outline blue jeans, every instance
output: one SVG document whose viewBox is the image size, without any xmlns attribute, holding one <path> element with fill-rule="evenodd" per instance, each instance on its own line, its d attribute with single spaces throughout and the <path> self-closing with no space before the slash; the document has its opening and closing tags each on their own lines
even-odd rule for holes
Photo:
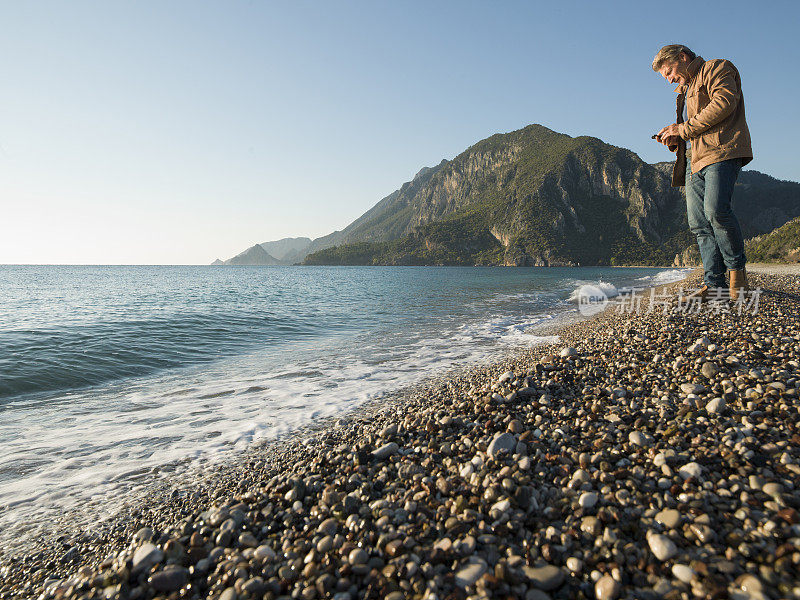
<svg viewBox="0 0 800 600">
<path fill-rule="evenodd" d="M 746 261 L 743 238 L 739 223 L 732 211 L 731 201 L 735 183 L 742 166 L 740 157 L 708 165 L 696 173 L 691 173 L 691 168 L 687 169 L 686 194 L 688 223 L 697 240 L 704 270 L 704 283 L 710 287 L 727 287 L 726 278 L 726 270 L 738 270 L 744 268 Z"/>
</svg>

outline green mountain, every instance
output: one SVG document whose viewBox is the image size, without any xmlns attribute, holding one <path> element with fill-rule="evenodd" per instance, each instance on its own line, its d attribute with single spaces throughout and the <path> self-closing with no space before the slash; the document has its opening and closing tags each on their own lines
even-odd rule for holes
<svg viewBox="0 0 800 600">
<path fill-rule="evenodd" d="M 745 245 L 745 252 L 749 262 L 765 262 L 796 263 L 800 262 L 800 216 L 788 222 L 769 233 L 746 240 Z"/>
<path fill-rule="evenodd" d="M 310 242 L 304 264 L 441 264 L 516 265 L 665 264 L 679 263 L 694 240 L 688 228 L 682 191 L 669 186 L 671 163 L 647 164 L 632 152 L 587 136 L 571 137 L 535 124 L 517 131 L 492 136 L 473 145 L 453 159 L 420 171 L 412 180 L 384 198 L 345 229 Z M 778 181 L 759 172 L 742 172 L 733 203 L 747 236 L 768 231 L 800 213 L 800 184 Z"/>
<path fill-rule="evenodd" d="M 454 158 L 426 171 L 383 200 L 358 222 L 343 232 L 342 245 L 309 255 L 305 264 L 497 264 L 508 265 L 669 264 L 690 242 L 679 191 L 672 189 L 660 170 L 646 163 L 629 150 L 608 145 L 597 139 L 585 136 L 573 138 L 536 124 L 514 132 L 494 135 L 478 143 Z"/>
</svg>

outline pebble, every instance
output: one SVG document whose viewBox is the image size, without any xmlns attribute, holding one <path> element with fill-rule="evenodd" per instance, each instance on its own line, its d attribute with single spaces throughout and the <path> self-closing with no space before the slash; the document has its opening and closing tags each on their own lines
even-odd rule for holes
<svg viewBox="0 0 800 600">
<path fill-rule="evenodd" d="M 583 568 L 583 561 L 575 557 L 571 557 L 567 559 L 566 564 L 567 568 L 574 574 L 580 574 Z"/>
<path fill-rule="evenodd" d="M 321 535 L 328 536 L 332 536 L 336 534 L 339 528 L 339 524 L 337 520 L 333 518 L 329 518 L 322 521 L 317 529 L 317 533 Z"/>
<path fill-rule="evenodd" d="M 508 428 L 508 432 L 514 434 L 518 434 L 522 432 L 524 428 L 523 424 L 519 420 L 515 419 L 509 423 Z"/>
<path fill-rule="evenodd" d="M 452 541 L 446 537 L 438 540 L 433 544 L 433 548 L 439 549 L 445 552 L 449 552 L 453 546 Z"/>
<path fill-rule="evenodd" d="M 141 571 L 146 570 L 159 563 L 164 557 L 163 551 L 161 550 L 151 543 L 146 543 L 137 549 L 132 558 L 132 567 L 134 571 Z"/>
<path fill-rule="evenodd" d="M 153 589 L 160 592 L 171 592 L 179 589 L 187 583 L 189 578 L 189 573 L 187 569 L 181 567 L 171 566 L 164 570 L 156 573 L 150 577 L 149 582 Z"/>
<path fill-rule="evenodd" d="M 710 361 L 707 361 L 703 363 L 701 370 L 702 374 L 708 379 L 713 379 L 719 371 L 719 370 L 716 364 Z"/>
<path fill-rule="evenodd" d="M 753 593 L 758 593 L 763 592 L 763 585 L 759 578 L 752 574 L 745 574 L 738 579 L 737 581 L 739 588 L 746 592 Z"/>
<path fill-rule="evenodd" d="M 270 545 L 259 545 L 255 550 L 253 554 L 256 559 L 270 561 L 275 560 L 277 556 L 275 552 Z"/>
<path fill-rule="evenodd" d="M 506 512 L 511 508 L 511 504 L 510 500 L 506 498 L 496 503 L 491 507 L 490 511 L 497 511 L 502 513 Z"/>
<path fill-rule="evenodd" d="M 514 378 L 514 373 L 511 371 L 507 371 L 500 376 L 497 382 L 498 384 L 502 384 L 513 380 Z"/>
<path fill-rule="evenodd" d="M 656 514 L 655 519 L 658 522 L 668 529 L 675 529 L 681 523 L 681 516 L 680 512 L 674 509 L 665 509 Z"/>
<path fill-rule="evenodd" d="M 333 536 L 327 535 L 319 540 L 316 547 L 317 551 L 322 554 L 329 552 L 334 546 L 334 541 Z"/>
<path fill-rule="evenodd" d="M 151 527 L 143 527 L 136 532 L 133 537 L 133 541 L 138 544 L 151 541 L 153 537 L 154 533 Z"/>
<path fill-rule="evenodd" d="M 695 462 L 691 462 L 684 465 L 678 469 L 678 473 L 685 479 L 693 478 L 700 479 L 702 474 L 702 466 Z"/>
<path fill-rule="evenodd" d="M 598 494 L 594 492 L 585 492 L 580 495 L 578 502 L 579 506 L 588 509 L 593 508 L 597 504 L 598 500 Z"/>
<path fill-rule="evenodd" d="M 672 566 L 672 573 L 675 578 L 684 583 L 690 583 L 696 575 L 696 572 L 689 566 L 681 564 L 676 564 Z"/>
<path fill-rule="evenodd" d="M 249 579 L 244 583 L 242 585 L 242 591 L 246 592 L 252 597 L 258 597 L 262 596 L 266 586 L 263 579 L 260 577 L 254 577 Z"/>
<path fill-rule="evenodd" d="M 395 442 L 389 442 L 372 452 L 373 456 L 377 461 L 381 461 L 385 460 L 399 451 L 399 445 Z"/>
<path fill-rule="evenodd" d="M 714 398 L 706 404 L 705 408 L 708 414 L 719 414 L 723 412 L 726 407 L 726 401 L 722 398 Z"/>
<path fill-rule="evenodd" d="M 656 534 L 654 533 L 649 535 L 647 539 L 650 549 L 655 557 L 660 561 L 664 561 L 668 560 L 677 554 L 678 550 L 676 544 L 666 536 L 662 534 Z"/>
<path fill-rule="evenodd" d="M 487 454 L 492 457 L 496 456 L 502 451 L 510 452 L 514 450 L 517 442 L 513 434 L 506 432 L 496 434 L 490 443 L 487 449 Z"/>
<path fill-rule="evenodd" d="M 582 519 L 580 527 L 581 531 L 589 534 L 594 536 L 598 536 L 602 531 L 602 524 L 596 517 L 592 516 L 587 516 Z"/>
<path fill-rule="evenodd" d="M 219 600 L 237 600 L 238 596 L 236 590 L 232 587 L 228 587 L 223 591 L 219 597 Z"/>
<path fill-rule="evenodd" d="M 653 464 L 657 467 L 661 467 L 667 464 L 667 458 L 665 452 L 658 452 L 653 459 Z"/>
<path fill-rule="evenodd" d="M 619 597 L 621 590 L 621 584 L 609 575 L 603 575 L 595 584 L 595 595 L 597 600 L 614 600 Z"/>
<path fill-rule="evenodd" d="M 369 560 L 369 556 L 365 550 L 361 548 L 356 548 L 349 553 L 348 559 L 351 565 L 358 565 L 365 564 Z"/>
<path fill-rule="evenodd" d="M 680 387 L 682 392 L 687 395 L 692 394 L 697 394 L 701 393 L 705 391 L 705 387 L 699 384 L 691 383 L 683 383 Z"/>
<path fill-rule="evenodd" d="M 455 583 L 461 587 L 467 587 L 475 584 L 478 580 L 488 569 L 486 562 L 482 558 L 475 557 L 469 561 L 466 565 L 460 568 L 455 574 Z"/>
<path fill-rule="evenodd" d="M 564 572 L 558 567 L 551 565 L 546 565 L 537 567 L 523 567 L 523 571 L 533 585 L 542 590 L 549 591 L 558 588 L 564 582 L 565 576 Z"/>
</svg>

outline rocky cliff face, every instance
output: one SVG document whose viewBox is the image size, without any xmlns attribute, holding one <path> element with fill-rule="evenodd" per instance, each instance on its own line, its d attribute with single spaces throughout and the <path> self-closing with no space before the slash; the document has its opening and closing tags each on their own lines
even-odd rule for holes
<svg viewBox="0 0 800 600">
<path fill-rule="evenodd" d="M 313 242 L 311 250 L 323 250 L 306 258 L 307 263 L 394 264 L 487 264 L 510 265 L 647 264 L 694 263 L 690 249 L 694 241 L 687 224 L 682 190 L 670 186 L 671 163 L 647 164 L 629 150 L 608 145 L 595 138 L 566 136 L 536 124 L 514 132 L 495 135 L 478 143 L 450 161 L 423 170 L 344 230 Z M 746 235 L 767 231 L 800 213 L 800 184 L 781 182 L 756 172 L 743 172 L 734 197 L 734 205 Z"/>
<path fill-rule="evenodd" d="M 646 164 L 634 153 L 590 137 L 569 137 L 536 124 L 507 134 L 497 134 L 475 144 L 453 159 L 424 169 L 344 229 L 295 247 L 292 257 L 310 264 L 488 264 L 497 265 L 686 264 L 695 261 L 688 249 L 695 243 L 687 225 L 683 190 L 670 187 L 671 163 Z M 800 213 L 800 184 L 779 181 L 757 172 L 742 172 L 734 197 L 734 207 L 747 237 L 771 230 Z"/>
<path fill-rule="evenodd" d="M 515 265 L 559 265 L 608 263 L 614 258 L 613 245 L 636 240 L 628 261 L 639 262 L 665 261 L 666 254 L 656 248 L 677 243 L 672 238 L 682 230 L 680 192 L 671 188 L 660 171 L 626 150 L 610 146 L 594 138 L 572 138 L 535 124 L 517 132 L 496 135 L 476 144 L 452 160 L 424 170 L 369 212 L 369 218 L 362 218 L 338 235 L 337 246 L 363 242 L 392 242 L 408 237 L 404 252 L 416 253 L 409 262 L 476 263 Z"/>
</svg>

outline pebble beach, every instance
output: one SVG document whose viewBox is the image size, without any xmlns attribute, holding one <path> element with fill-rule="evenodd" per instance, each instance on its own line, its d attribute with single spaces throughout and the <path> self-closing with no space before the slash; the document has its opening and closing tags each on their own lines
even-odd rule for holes
<svg viewBox="0 0 800 600">
<path fill-rule="evenodd" d="M 147 501 L 90 533 L 56 535 L 25 555 L 0 555 L 0 598 L 209 598 L 225 600 L 270 599 L 440 599 L 703 598 L 759 599 L 800 598 L 800 273 L 763 270 L 750 276 L 750 285 L 761 289 L 757 304 L 736 312 L 726 303 L 687 312 L 678 307 L 677 288 L 697 286 L 698 276 L 657 289 L 664 301 L 654 310 L 625 311 L 614 302 L 596 316 L 559 328 L 557 344 L 535 347 L 498 362 L 460 370 L 299 432 L 286 441 L 249 449 L 235 466 L 221 467 L 206 480 L 164 486 Z"/>
</svg>

